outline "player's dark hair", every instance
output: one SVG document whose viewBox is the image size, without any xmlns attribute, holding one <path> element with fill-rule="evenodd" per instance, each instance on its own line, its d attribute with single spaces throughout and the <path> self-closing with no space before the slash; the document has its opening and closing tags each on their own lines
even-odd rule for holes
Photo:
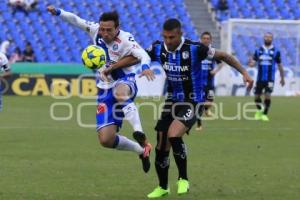
<svg viewBox="0 0 300 200">
<path fill-rule="evenodd" d="M 271 35 L 273 38 L 273 34 L 271 32 L 267 32 L 263 35 Z"/>
<path fill-rule="evenodd" d="M 115 25 L 115 27 L 118 27 L 119 25 L 119 15 L 117 11 L 113 11 L 111 12 L 105 12 L 100 16 L 99 21 L 114 21 Z"/>
<path fill-rule="evenodd" d="M 181 29 L 181 24 L 179 20 L 174 18 L 172 18 L 167 20 L 166 20 L 163 25 L 163 30 L 170 31 L 174 30 L 175 29 Z"/>
<path fill-rule="evenodd" d="M 210 32 L 206 31 L 202 33 L 201 36 L 202 37 L 205 35 L 211 36 L 209 37 L 212 38 L 212 34 Z"/>
</svg>

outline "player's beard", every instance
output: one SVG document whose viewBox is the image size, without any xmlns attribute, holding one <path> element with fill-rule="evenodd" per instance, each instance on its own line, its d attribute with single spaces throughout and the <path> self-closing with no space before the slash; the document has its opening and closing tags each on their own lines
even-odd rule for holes
<svg viewBox="0 0 300 200">
<path fill-rule="evenodd" d="M 264 41 L 265 46 L 270 46 L 272 43 L 272 41 Z"/>
</svg>

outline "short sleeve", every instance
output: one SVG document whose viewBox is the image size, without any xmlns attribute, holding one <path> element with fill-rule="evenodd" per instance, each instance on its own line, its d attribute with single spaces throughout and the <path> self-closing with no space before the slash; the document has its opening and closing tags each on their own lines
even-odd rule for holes
<svg viewBox="0 0 300 200">
<path fill-rule="evenodd" d="M 281 56 L 280 51 L 277 51 L 275 56 L 275 60 L 277 64 L 280 64 L 281 62 Z"/>
<path fill-rule="evenodd" d="M 210 46 L 208 47 L 204 45 L 201 42 L 198 47 L 198 55 L 200 59 L 200 60 L 204 60 L 205 58 L 212 59 L 215 53 L 215 49 Z"/>
<path fill-rule="evenodd" d="M 256 50 L 255 51 L 253 55 L 253 60 L 258 61 L 259 59 L 259 57 L 258 52 L 260 51 Z"/>
</svg>

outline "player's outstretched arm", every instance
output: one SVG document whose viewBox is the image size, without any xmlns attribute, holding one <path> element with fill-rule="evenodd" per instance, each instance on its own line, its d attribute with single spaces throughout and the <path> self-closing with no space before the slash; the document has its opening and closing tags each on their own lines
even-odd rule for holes
<svg viewBox="0 0 300 200">
<path fill-rule="evenodd" d="M 139 60 L 133 56 L 129 55 L 130 56 L 125 56 L 119 60 L 115 63 L 109 65 L 101 72 L 104 80 L 108 80 L 107 76 L 113 71 L 117 69 L 118 69 L 131 66 L 136 64 L 139 63 Z"/>
<path fill-rule="evenodd" d="M 249 76 L 248 72 L 244 69 L 239 61 L 233 56 L 227 53 L 222 51 L 216 50 L 213 58 L 218 59 L 223 61 L 229 65 L 234 68 L 242 74 L 244 82 L 248 84 L 247 87 L 249 89 L 251 89 L 253 85 L 253 79 Z"/>
<path fill-rule="evenodd" d="M 47 11 L 51 14 L 55 16 L 59 16 L 65 21 L 75 26 L 80 28 L 85 31 L 91 34 L 93 31 L 97 31 L 99 25 L 93 22 L 87 21 L 74 14 L 70 12 L 64 11 L 63 9 L 57 8 L 52 5 L 51 5 L 47 7 Z"/>
</svg>

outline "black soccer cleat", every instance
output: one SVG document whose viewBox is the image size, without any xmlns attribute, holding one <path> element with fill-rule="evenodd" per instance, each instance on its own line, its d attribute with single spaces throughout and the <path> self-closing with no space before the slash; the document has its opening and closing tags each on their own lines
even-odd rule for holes
<svg viewBox="0 0 300 200">
<path fill-rule="evenodd" d="M 133 131 L 133 137 L 140 145 L 140 146 L 144 147 L 146 143 L 145 140 L 146 142 L 146 137 L 144 133 L 139 131 L 135 131 L 134 133 Z"/>
<path fill-rule="evenodd" d="M 150 164 L 151 166 L 150 159 L 150 154 L 152 147 L 150 143 L 146 143 L 148 144 L 145 144 L 144 151 L 144 153 L 139 156 L 142 162 L 143 170 L 146 174 L 150 169 Z"/>
</svg>

